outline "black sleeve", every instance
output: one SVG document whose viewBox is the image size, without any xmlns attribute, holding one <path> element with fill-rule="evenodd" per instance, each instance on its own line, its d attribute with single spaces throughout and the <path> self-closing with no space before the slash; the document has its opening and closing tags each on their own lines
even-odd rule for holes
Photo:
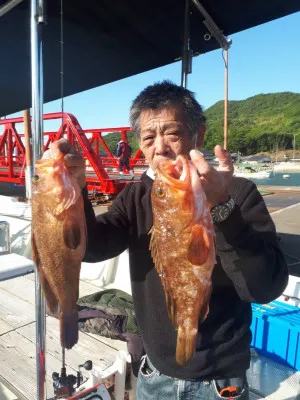
<svg viewBox="0 0 300 400">
<path fill-rule="evenodd" d="M 122 253 L 128 246 L 128 230 L 129 224 L 125 205 L 127 196 L 130 188 L 128 184 L 117 197 L 109 209 L 109 211 L 96 217 L 92 205 L 88 198 L 87 188 L 84 188 L 83 193 L 84 205 L 87 229 L 87 247 L 85 256 L 83 261 L 88 262 L 97 262 L 112 258 Z"/>
<path fill-rule="evenodd" d="M 228 276 L 232 281 L 238 294 L 242 300 L 249 302 L 267 303 L 281 295 L 287 284 L 288 280 L 288 268 L 283 254 L 279 247 L 275 227 L 262 197 L 253 182 L 244 179 L 240 188 L 235 190 L 232 194 L 236 203 L 234 210 L 228 219 L 216 226 L 216 239 L 217 253 L 220 258 L 222 266 Z"/>
</svg>

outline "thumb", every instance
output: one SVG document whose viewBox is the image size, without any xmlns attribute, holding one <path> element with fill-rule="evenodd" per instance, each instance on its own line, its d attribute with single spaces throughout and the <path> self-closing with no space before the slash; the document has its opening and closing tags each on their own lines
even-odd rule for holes
<svg viewBox="0 0 300 400">
<path fill-rule="evenodd" d="M 215 149 L 215 155 L 216 157 L 219 161 L 219 165 L 218 170 L 228 171 L 234 168 L 233 167 L 231 156 L 230 153 L 219 145 L 216 145 L 214 151 Z"/>
</svg>

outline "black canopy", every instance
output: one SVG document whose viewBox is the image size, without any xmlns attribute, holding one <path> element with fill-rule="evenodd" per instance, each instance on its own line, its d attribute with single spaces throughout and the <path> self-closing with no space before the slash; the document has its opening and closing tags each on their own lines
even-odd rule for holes
<svg viewBox="0 0 300 400">
<path fill-rule="evenodd" d="M 64 22 L 64 95 L 69 95 L 95 87 L 174 62 L 182 55 L 185 0 L 64 0 L 63 6 Z M 30 37 L 30 1 L 26 0 L 0 18 L 0 116 L 7 115 L 31 106 Z M 300 0 L 200 0 L 203 6 L 226 36 L 286 15 L 300 10 Z M 52 101 L 60 97 L 60 0 L 49 0 L 47 6 L 47 24 L 44 29 L 44 94 L 45 102 Z M 215 49 L 220 46 L 215 39 L 204 40 L 204 36 L 208 31 L 202 22 L 204 18 L 192 3 L 191 8 L 191 48 L 196 53 L 204 53 Z M 0 0 L 0 6 L 8 0 Z"/>
</svg>

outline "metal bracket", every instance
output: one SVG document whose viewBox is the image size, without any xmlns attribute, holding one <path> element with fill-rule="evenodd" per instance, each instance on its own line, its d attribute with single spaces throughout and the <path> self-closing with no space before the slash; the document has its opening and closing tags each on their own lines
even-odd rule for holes
<svg viewBox="0 0 300 400">
<path fill-rule="evenodd" d="M 7 13 L 8 12 L 24 0 L 12 0 L 5 3 L 5 4 L 0 7 L 0 17 Z"/>
<path fill-rule="evenodd" d="M 198 10 L 203 15 L 205 19 L 204 19 L 203 23 L 207 28 L 210 33 L 210 35 L 214 37 L 217 41 L 222 49 L 227 51 L 232 43 L 232 40 L 227 38 L 213 20 L 199 1 L 200 0 L 192 0 L 192 1 Z M 209 34 L 206 34 L 204 37 L 205 40 L 209 40 Z"/>
</svg>

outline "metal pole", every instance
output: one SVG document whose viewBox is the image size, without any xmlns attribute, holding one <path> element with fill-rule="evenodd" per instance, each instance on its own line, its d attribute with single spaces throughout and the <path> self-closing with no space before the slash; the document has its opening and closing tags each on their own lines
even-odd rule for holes
<svg viewBox="0 0 300 400">
<path fill-rule="evenodd" d="M 228 149 L 228 49 L 224 50 L 225 54 L 225 60 L 224 58 L 225 63 L 224 90 L 224 149 Z"/>
<path fill-rule="evenodd" d="M 181 86 L 185 88 L 187 87 L 187 76 L 191 71 L 191 66 L 190 47 L 189 49 L 190 41 L 190 36 L 189 15 L 189 10 L 190 0 L 186 0 L 185 3 L 185 8 L 184 29 L 184 35 L 183 52 L 182 61 L 181 82 Z"/>
<path fill-rule="evenodd" d="M 7 13 L 8 12 L 24 0 L 11 0 L 0 7 L 0 17 Z"/>
<path fill-rule="evenodd" d="M 43 0 L 31 0 L 31 61 L 32 83 L 32 120 L 33 142 L 33 166 L 36 162 L 42 156 L 43 150 L 43 63 L 42 40 L 42 24 L 44 21 L 44 8 Z M 37 383 L 37 400 L 46 400 L 46 386 L 45 382 L 46 378 L 45 361 L 45 343 L 46 321 L 45 299 L 42 293 L 40 280 L 36 269 L 35 282 L 36 325 L 36 361 Z"/>
</svg>

